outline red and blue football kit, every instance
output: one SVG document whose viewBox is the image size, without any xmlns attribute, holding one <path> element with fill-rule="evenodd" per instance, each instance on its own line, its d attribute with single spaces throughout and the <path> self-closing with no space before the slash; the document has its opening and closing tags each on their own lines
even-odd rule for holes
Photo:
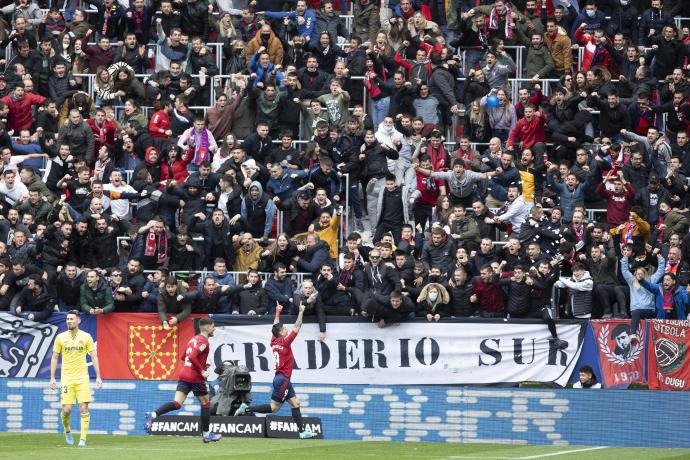
<svg viewBox="0 0 690 460">
<path fill-rule="evenodd" d="M 208 338 L 201 334 L 191 338 L 187 345 L 183 359 L 184 364 L 178 378 L 178 385 L 177 390 L 188 394 L 191 390 L 196 396 L 208 394 L 208 392 L 202 372 L 206 369 L 207 358 L 209 353 L 209 345 Z"/>
<path fill-rule="evenodd" d="M 286 337 L 281 338 L 271 337 L 271 347 L 276 361 L 275 370 L 276 373 L 273 382 L 273 387 L 272 400 L 281 403 L 296 396 L 290 380 L 294 365 L 294 357 L 290 346 L 298 334 L 292 330 Z"/>
</svg>

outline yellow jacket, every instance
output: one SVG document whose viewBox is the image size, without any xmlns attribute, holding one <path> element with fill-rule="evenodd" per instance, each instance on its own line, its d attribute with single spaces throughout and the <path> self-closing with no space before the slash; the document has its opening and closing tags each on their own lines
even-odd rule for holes
<svg viewBox="0 0 690 460">
<path fill-rule="evenodd" d="M 329 225 L 325 228 L 317 227 L 321 224 L 318 221 L 315 225 L 314 233 L 318 235 L 321 240 L 326 242 L 329 246 L 329 254 L 331 258 L 337 260 L 339 251 L 338 244 L 339 227 L 341 220 L 341 216 L 338 214 L 332 217 Z M 306 236 L 309 233 L 302 233 L 292 236 L 295 240 Z"/>
</svg>

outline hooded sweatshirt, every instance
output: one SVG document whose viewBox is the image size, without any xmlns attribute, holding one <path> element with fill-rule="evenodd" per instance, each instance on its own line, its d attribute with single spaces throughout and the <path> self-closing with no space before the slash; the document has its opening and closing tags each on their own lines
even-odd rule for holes
<svg viewBox="0 0 690 460">
<path fill-rule="evenodd" d="M 268 237 L 271 232 L 275 211 L 275 206 L 273 201 L 265 194 L 261 183 L 257 181 L 253 181 L 249 188 L 250 192 L 246 194 L 241 205 L 241 216 L 247 222 L 250 232 L 256 237 L 264 236 Z M 255 187 L 259 190 L 259 196 L 255 201 L 251 196 L 251 189 Z"/>
<path fill-rule="evenodd" d="M 647 289 L 640 283 L 635 283 L 633 274 L 629 271 L 628 257 L 621 258 L 621 272 L 630 289 L 630 305 L 631 311 L 648 309 L 655 310 L 655 297 L 653 292 Z M 662 278 L 664 274 L 666 265 L 665 259 L 659 259 L 657 270 L 652 276 L 649 281 L 653 284 L 658 283 Z"/>
</svg>

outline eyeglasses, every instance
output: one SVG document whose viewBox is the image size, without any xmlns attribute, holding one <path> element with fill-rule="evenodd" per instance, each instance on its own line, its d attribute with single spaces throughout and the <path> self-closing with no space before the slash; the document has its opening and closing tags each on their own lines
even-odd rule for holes
<svg viewBox="0 0 690 460">
<path fill-rule="evenodd" d="M 112 272 L 111 277 L 120 277 L 123 275 L 120 273 L 113 273 Z"/>
<path fill-rule="evenodd" d="M 380 256 L 370 256 L 370 259 L 373 260 L 379 260 L 380 258 Z"/>
</svg>

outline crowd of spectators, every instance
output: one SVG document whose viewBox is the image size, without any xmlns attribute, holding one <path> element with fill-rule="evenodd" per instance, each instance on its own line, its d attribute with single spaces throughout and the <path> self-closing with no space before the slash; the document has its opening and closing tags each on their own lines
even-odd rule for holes
<svg viewBox="0 0 690 460">
<path fill-rule="evenodd" d="M 1 9 L 0 45 L 7 50 L 0 82 L 0 279 L 0 308 L 42 322 L 54 311 L 77 308 L 94 315 L 131 311 L 157 312 L 166 329 L 194 313 L 270 314 L 278 304 L 293 310 L 302 302 L 318 318 L 323 339 L 329 315 L 363 315 L 384 327 L 416 316 L 435 322 L 448 317 L 541 318 L 558 341 L 553 316 L 588 318 L 633 317 L 633 335 L 640 318 L 685 318 L 689 310 L 690 268 L 688 205 L 690 98 L 690 32 L 678 16 L 689 16 L 690 3 L 678 0 L 562 0 L 355 1 L 193 0 L 88 0 L 65 8 L 19 0 Z"/>
</svg>

